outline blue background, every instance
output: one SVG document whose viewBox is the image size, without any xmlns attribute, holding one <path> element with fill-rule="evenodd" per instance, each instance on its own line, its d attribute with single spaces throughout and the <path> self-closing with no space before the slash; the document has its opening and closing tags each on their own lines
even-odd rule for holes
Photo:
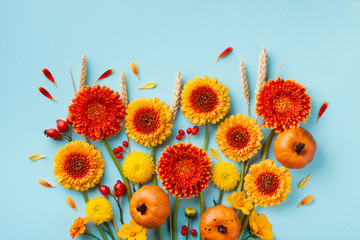
<svg viewBox="0 0 360 240">
<path fill-rule="evenodd" d="M 79 1 L 11 1 L 1 0 L 0 5 L 0 66 L 1 156 L 0 179 L 2 184 L 0 203 L 0 239 L 70 239 L 69 229 L 76 217 L 85 215 L 85 207 L 80 192 L 66 190 L 57 183 L 52 172 L 52 159 L 58 148 L 64 145 L 65 141 L 56 142 L 43 136 L 43 129 L 54 127 L 57 119 L 66 117 L 68 105 L 74 94 L 69 73 L 70 66 L 77 84 L 79 78 L 81 55 L 86 52 L 88 60 L 88 83 L 90 84 L 107 69 L 115 68 L 113 75 L 99 83 L 120 91 L 119 76 L 122 68 L 127 75 L 130 99 L 158 96 L 167 103 L 171 103 L 174 82 L 178 69 L 182 72 L 184 82 L 198 76 L 216 77 L 230 89 L 231 110 L 228 115 L 247 112 L 242 90 L 239 69 L 240 59 L 245 61 L 251 92 L 251 109 L 254 109 L 254 95 L 260 51 L 265 45 L 269 56 L 269 77 L 274 78 L 282 61 L 281 77 L 294 79 L 304 85 L 312 98 L 312 112 L 307 123 L 302 125 L 312 133 L 318 144 L 316 156 L 312 163 L 300 170 L 290 170 L 293 177 L 292 190 L 286 201 L 275 207 L 260 208 L 259 212 L 265 213 L 272 224 L 275 238 L 280 240 L 327 239 L 360 239 L 358 228 L 360 211 L 357 205 L 360 197 L 358 143 L 359 96 L 360 38 L 360 1 L 355 1 L 212 1 Z M 106 164 L 103 183 L 112 186 L 120 176 L 101 143 L 97 142 L 93 144 L 102 151 Z M 198 207 L 197 198 L 180 201 L 178 226 L 187 223 L 183 213 L 185 207 Z M 212 199 L 218 197 L 218 190 L 211 185 L 204 192 L 207 208 L 212 204 Z M 175 122 L 174 132 L 192 125 L 180 113 Z M 59 85 L 58 89 L 42 75 L 41 67 L 49 68 Z M 37 86 L 44 86 L 60 103 L 55 103 L 42 96 L 38 91 Z M 296 208 L 300 200 L 307 195 L 315 195 L 315 201 L 308 206 Z M 297 186 L 299 181 L 310 173 L 314 174 L 307 187 L 301 191 Z M 317 113 L 322 103 L 329 100 L 328 109 L 317 125 Z M 153 80 L 159 85 L 154 90 L 139 90 L 138 86 Z M 215 63 L 217 56 L 228 46 L 235 48 L 231 54 Z M 118 145 L 126 138 L 123 131 L 110 141 L 112 148 Z M 132 60 L 139 66 L 140 82 L 130 70 L 129 64 Z M 37 183 L 39 178 L 45 179 L 58 187 L 53 189 L 44 188 Z M 77 203 L 78 213 L 71 209 L 64 200 L 70 195 Z M 48 155 L 46 159 L 31 163 L 27 158 L 34 154 Z M 214 139 L 216 127 L 211 126 L 209 148 L 217 148 Z M 191 141 L 201 146 L 205 129 L 201 128 L 198 135 Z M 131 141 L 132 150 L 149 152 L 146 147 L 137 146 Z M 89 198 L 99 195 L 98 189 L 89 192 Z M 155 239 L 155 230 L 150 230 L 147 239 Z M 155 154 L 159 156 L 164 147 L 160 145 Z M 169 142 L 175 143 L 175 132 Z M 272 148 L 269 157 L 274 160 Z M 198 217 L 192 226 L 198 226 Z M 165 235 L 169 231 L 164 224 Z M 130 220 L 127 213 L 126 222 Z"/>
</svg>

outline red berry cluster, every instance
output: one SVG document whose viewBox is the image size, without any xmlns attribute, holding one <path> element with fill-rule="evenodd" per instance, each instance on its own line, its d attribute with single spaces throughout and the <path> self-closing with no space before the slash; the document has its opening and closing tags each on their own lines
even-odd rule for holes
<svg viewBox="0 0 360 240">
<path fill-rule="evenodd" d="M 183 224 L 181 234 L 182 236 L 186 236 L 188 233 L 188 228 L 185 224 L 184 226 Z M 195 229 L 192 229 L 190 233 L 192 236 L 195 236 L 197 232 Z"/>
<path fill-rule="evenodd" d="M 119 159 L 123 157 L 122 152 L 124 151 L 124 147 L 128 147 L 128 142 L 126 141 L 125 140 L 122 144 L 122 146 L 118 146 L 118 147 L 113 149 L 113 153 L 117 155 L 115 156 Z"/>
<path fill-rule="evenodd" d="M 46 136 L 51 138 L 55 140 L 60 140 L 62 133 L 65 133 L 69 128 L 69 126 L 67 122 L 63 120 L 58 120 L 56 121 L 57 125 L 57 129 L 53 128 L 47 129 L 44 131 L 44 133 Z"/>
<path fill-rule="evenodd" d="M 190 138 L 190 135 L 197 135 L 199 128 L 198 126 L 194 126 L 193 128 L 187 128 L 186 132 L 189 136 Z M 180 141 L 185 134 L 185 131 L 181 129 L 181 130 L 178 131 L 179 135 L 176 136 L 176 139 Z"/>
<path fill-rule="evenodd" d="M 116 197 L 120 198 L 119 197 L 123 196 L 126 190 L 126 188 L 124 184 L 119 180 L 118 180 L 114 186 L 112 194 L 115 198 Z M 108 186 L 104 185 L 100 185 L 99 188 L 100 193 L 105 196 L 108 196 L 106 195 L 110 194 L 110 188 Z"/>
</svg>

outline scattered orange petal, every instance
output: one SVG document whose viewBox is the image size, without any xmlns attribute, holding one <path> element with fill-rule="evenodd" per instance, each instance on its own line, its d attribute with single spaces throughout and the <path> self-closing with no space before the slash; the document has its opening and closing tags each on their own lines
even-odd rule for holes
<svg viewBox="0 0 360 240">
<path fill-rule="evenodd" d="M 75 211 L 77 211 L 76 206 L 74 200 L 70 197 L 66 197 L 66 201 L 70 207 L 71 206 Z"/>
<path fill-rule="evenodd" d="M 112 74 L 113 70 L 114 69 L 110 69 L 106 71 L 96 80 L 95 81 L 95 82 L 102 79 L 106 78 Z"/>
<path fill-rule="evenodd" d="M 38 88 L 41 93 L 46 97 L 56 102 L 57 102 L 50 94 L 47 90 L 42 87 L 39 86 Z"/>
<path fill-rule="evenodd" d="M 29 157 L 30 162 L 31 161 L 36 161 L 44 158 L 47 156 L 39 155 L 33 155 Z"/>
<path fill-rule="evenodd" d="M 323 114 L 327 108 L 328 106 L 328 101 L 326 101 L 321 107 L 319 111 L 318 118 L 317 117 L 317 122 L 318 122 L 320 118 Z"/>
<path fill-rule="evenodd" d="M 137 66 L 136 65 L 134 62 L 131 62 L 130 65 L 130 67 L 133 72 L 138 78 L 140 81 L 140 79 Z"/>
<path fill-rule="evenodd" d="M 225 49 L 218 57 L 216 61 L 216 62 L 221 58 L 225 56 L 231 52 L 233 48 L 231 47 L 229 47 Z"/>
<path fill-rule="evenodd" d="M 57 85 L 52 75 L 48 69 L 44 68 L 42 68 L 42 71 L 44 74 L 50 81 L 54 83 L 57 88 Z"/>
<path fill-rule="evenodd" d="M 156 83 L 154 82 L 150 82 L 146 83 L 140 87 L 138 88 L 141 89 L 151 89 L 155 87 L 156 85 Z"/>
<path fill-rule="evenodd" d="M 54 188 L 56 187 L 52 185 L 45 181 L 41 179 L 39 179 L 39 182 L 42 186 L 52 188 L 52 187 Z"/>
<path fill-rule="evenodd" d="M 312 174 L 309 174 L 308 176 L 301 180 L 299 184 L 299 188 L 303 189 L 308 183 L 310 178 Z"/>
<path fill-rule="evenodd" d="M 210 151 L 210 155 L 211 153 L 212 157 L 214 157 L 216 160 L 221 161 L 221 158 L 219 152 L 215 149 L 211 148 Z"/>
<path fill-rule="evenodd" d="M 306 197 L 302 200 L 298 206 L 298 207 L 301 206 L 311 203 L 314 199 L 314 196 L 308 196 Z"/>
</svg>

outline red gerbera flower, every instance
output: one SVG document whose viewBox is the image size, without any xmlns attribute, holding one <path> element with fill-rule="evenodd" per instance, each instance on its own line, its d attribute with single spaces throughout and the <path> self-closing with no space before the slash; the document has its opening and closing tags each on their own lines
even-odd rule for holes
<svg viewBox="0 0 360 240">
<path fill-rule="evenodd" d="M 267 83 L 263 84 L 262 88 L 256 96 L 256 114 L 264 119 L 263 127 L 274 129 L 277 133 L 291 128 L 298 128 L 300 124 L 299 121 L 306 122 L 307 118 L 310 114 L 311 104 L 310 106 L 311 100 L 310 95 L 305 94 L 306 89 L 300 84 L 290 79 L 285 81 L 278 77 L 275 81 L 271 80 Z"/>
<path fill-rule="evenodd" d="M 159 178 L 162 182 L 162 186 L 164 186 L 165 190 L 169 190 L 175 196 L 182 198 L 188 198 L 196 195 L 207 187 L 210 180 L 211 172 L 211 165 L 212 163 L 210 158 L 205 151 L 190 143 L 186 145 L 182 142 L 172 146 L 168 146 L 162 154 L 158 162 L 157 171 Z"/>
<path fill-rule="evenodd" d="M 114 135 L 121 130 L 121 126 L 122 124 L 120 120 L 124 118 L 125 107 L 123 106 L 123 102 L 120 98 L 120 94 L 105 86 L 96 85 L 92 87 L 88 86 L 84 89 L 79 90 L 76 94 L 74 99 L 72 99 L 73 104 L 69 105 L 68 109 L 69 111 L 68 119 L 72 124 L 75 132 L 82 135 L 90 138 L 91 140 L 96 141 L 102 138 L 110 138 L 110 135 Z"/>
</svg>

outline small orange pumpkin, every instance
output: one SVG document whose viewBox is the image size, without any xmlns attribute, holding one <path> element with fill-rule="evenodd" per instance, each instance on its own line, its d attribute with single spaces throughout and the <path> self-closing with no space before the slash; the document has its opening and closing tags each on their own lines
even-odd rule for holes
<svg viewBox="0 0 360 240">
<path fill-rule="evenodd" d="M 236 212 L 232 208 L 221 205 L 217 205 L 209 208 L 205 211 L 201 217 L 199 229 L 201 235 L 204 240 L 237 240 L 239 236 L 241 228 L 241 223 Z"/>
<path fill-rule="evenodd" d="M 132 217 L 137 224 L 141 226 L 149 229 L 156 228 L 162 225 L 166 220 L 170 213 L 170 201 L 168 196 L 163 189 L 157 186 L 150 185 L 146 185 L 137 190 L 132 197 L 130 201 L 130 213 Z"/>
<path fill-rule="evenodd" d="M 274 143 L 274 151 L 276 159 L 286 167 L 289 168 L 293 168 L 297 169 L 305 167 L 308 164 L 313 160 L 316 150 L 317 145 L 312 135 L 306 130 L 302 128 L 298 128 L 296 129 L 290 129 L 280 133 L 277 137 Z"/>
</svg>

